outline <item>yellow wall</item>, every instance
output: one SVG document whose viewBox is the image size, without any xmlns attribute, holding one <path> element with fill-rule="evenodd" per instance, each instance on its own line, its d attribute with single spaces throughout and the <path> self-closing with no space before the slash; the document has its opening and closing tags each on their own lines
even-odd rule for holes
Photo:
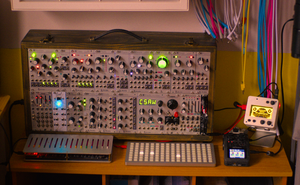
<svg viewBox="0 0 300 185">
<path fill-rule="evenodd" d="M 217 57 L 215 91 L 215 109 L 226 107 L 232 107 L 235 100 L 246 105 L 247 97 L 251 95 L 256 96 L 259 94 L 257 78 L 257 73 L 256 52 L 248 52 L 247 56 L 246 77 L 246 88 L 244 94 L 240 91 L 240 85 L 242 78 L 242 74 L 240 58 L 240 52 L 228 51 L 217 51 Z M 21 57 L 21 53 L 20 49 L 0 49 L 0 95 L 4 95 L 7 94 L 11 96 L 11 102 L 23 98 L 22 87 Z M 290 148 L 290 143 L 292 134 L 294 106 L 295 100 L 298 65 L 298 60 L 291 57 L 290 54 L 284 54 L 283 78 L 284 82 L 285 106 L 285 117 L 283 124 L 283 128 L 285 132 L 284 136 L 282 137 L 285 149 L 289 154 Z M 237 118 L 239 110 L 226 110 L 219 112 L 215 112 L 214 119 L 214 128 L 218 130 L 224 129 L 231 125 Z M 16 106 L 13 110 L 12 115 L 14 142 L 18 139 L 24 131 L 24 116 L 22 106 Z M 245 127 L 241 121 L 238 125 L 240 127 Z M 280 97 L 281 102 L 281 94 Z"/>
</svg>

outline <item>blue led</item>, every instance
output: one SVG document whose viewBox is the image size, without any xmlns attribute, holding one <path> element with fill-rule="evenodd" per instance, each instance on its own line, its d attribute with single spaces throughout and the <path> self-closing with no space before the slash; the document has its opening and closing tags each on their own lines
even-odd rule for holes
<svg viewBox="0 0 300 185">
<path fill-rule="evenodd" d="M 56 100 L 55 105 L 57 108 L 61 108 L 63 105 L 63 104 L 62 100 Z"/>
</svg>

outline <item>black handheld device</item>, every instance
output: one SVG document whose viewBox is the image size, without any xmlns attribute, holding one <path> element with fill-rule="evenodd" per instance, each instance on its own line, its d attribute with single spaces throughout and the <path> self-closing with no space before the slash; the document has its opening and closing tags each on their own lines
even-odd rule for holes
<svg viewBox="0 0 300 185">
<path fill-rule="evenodd" d="M 224 164 L 227 166 L 249 166 L 250 156 L 249 142 L 248 135 L 238 130 L 234 130 L 234 131 L 224 135 L 223 141 L 224 157 Z"/>
</svg>

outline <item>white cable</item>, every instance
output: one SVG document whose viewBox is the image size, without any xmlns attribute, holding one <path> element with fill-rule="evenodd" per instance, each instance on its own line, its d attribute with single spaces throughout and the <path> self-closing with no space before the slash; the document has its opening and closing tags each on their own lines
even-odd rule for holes
<svg viewBox="0 0 300 185">
<path fill-rule="evenodd" d="M 234 33 L 237 26 L 239 23 L 239 21 L 237 21 L 232 31 L 232 32 L 229 33 L 227 37 L 228 39 L 232 37 L 231 36 L 233 33 L 233 31 Z M 243 4 L 242 0 L 240 0 L 240 7 L 239 14 L 237 20 L 241 19 L 240 18 L 240 17 L 242 10 L 242 4 Z"/>
<path fill-rule="evenodd" d="M 192 0 L 192 1 L 194 5 L 194 10 L 198 20 L 204 29 L 207 34 L 211 35 L 210 31 L 208 30 L 207 25 L 202 21 L 203 19 L 204 20 L 202 16 L 201 15 L 201 10 L 198 9 L 200 8 L 196 5 L 197 1 L 198 0 Z M 202 18 L 202 20 L 200 19 Z"/>
<path fill-rule="evenodd" d="M 215 6 L 213 7 L 215 7 L 215 11 L 217 23 L 217 27 L 219 32 L 219 35 L 220 39 L 223 39 L 222 32 L 220 28 L 220 24 L 217 11 L 217 7 Z M 213 1 L 215 2 L 217 0 Z M 216 5 L 216 3 L 214 4 Z"/>
</svg>

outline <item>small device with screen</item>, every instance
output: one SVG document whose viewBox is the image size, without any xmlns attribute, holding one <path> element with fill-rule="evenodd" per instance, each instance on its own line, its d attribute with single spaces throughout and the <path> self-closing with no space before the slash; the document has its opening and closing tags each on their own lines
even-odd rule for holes
<svg viewBox="0 0 300 185">
<path fill-rule="evenodd" d="M 260 97 L 249 96 L 248 99 L 247 104 L 244 121 L 244 124 L 250 127 L 260 128 L 269 129 L 273 129 L 275 128 L 278 116 L 278 112 L 279 100 L 275 99 Z"/>
<path fill-rule="evenodd" d="M 249 166 L 250 155 L 249 146 L 249 142 L 248 135 L 238 129 L 234 129 L 233 131 L 229 133 L 224 135 L 223 141 L 224 157 L 224 164 L 227 166 Z"/>
</svg>

